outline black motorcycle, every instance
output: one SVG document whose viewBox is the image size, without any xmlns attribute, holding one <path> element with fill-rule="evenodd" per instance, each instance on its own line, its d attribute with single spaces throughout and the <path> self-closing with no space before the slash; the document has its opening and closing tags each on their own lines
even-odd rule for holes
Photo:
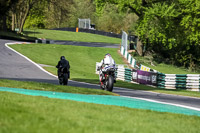
<svg viewBox="0 0 200 133">
<path fill-rule="evenodd" d="M 102 80 L 101 82 L 100 80 L 100 85 L 101 89 L 106 90 L 112 92 L 114 84 L 114 82 L 116 82 L 114 78 L 115 76 L 115 70 L 117 70 L 113 67 L 108 67 L 104 73 L 103 71 L 104 76 Z"/>
<path fill-rule="evenodd" d="M 69 72 L 66 68 L 61 68 L 60 72 L 59 73 L 59 81 L 60 85 L 67 85 L 68 84 Z"/>
</svg>

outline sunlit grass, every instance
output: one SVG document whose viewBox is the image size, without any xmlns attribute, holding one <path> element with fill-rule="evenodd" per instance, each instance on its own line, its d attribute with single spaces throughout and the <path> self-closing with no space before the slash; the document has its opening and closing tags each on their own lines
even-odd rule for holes
<svg viewBox="0 0 200 133">
<path fill-rule="evenodd" d="M 109 43 L 120 44 L 121 40 L 122 39 L 117 38 L 109 37 L 95 34 L 79 32 L 62 31 L 56 30 L 47 30 L 43 29 L 31 30 L 25 29 L 24 32 L 27 35 L 31 37 L 44 38 L 54 40 L 63 40 L 70 41 L 87 42 L 98 42 Z"/>
<path fill-rule="evenodd" d="M 137 132 L 138 133 L 167 132 L 192 133 L 199 132 L 200 128 L 199 125 L 200 121 L 200 117 L 196 116 L 191 116 L 179 114 L 157 112 L 148 110 L 134 109 L 123 107 L 103 105 L 65 100 L 56 99 L 39 96 L 29 96 L 7 92 L 0 92 L 0 126 L 1 124 L 0 133 L 28 133 L 26 132 L 34 133 L 61 133 L 65 132 L 74 133 L 120 133 L 124 132 L 129 133 Z"/>
</svg>

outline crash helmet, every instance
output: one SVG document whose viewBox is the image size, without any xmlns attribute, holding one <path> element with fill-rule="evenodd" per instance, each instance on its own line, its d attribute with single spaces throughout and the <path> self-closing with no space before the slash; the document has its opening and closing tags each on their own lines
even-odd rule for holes
<svg viewBox="0 0 200 133">
<path fill-rule="evenodd" d="M 60 59 L 63 60 L 65 59 L 65 56 L 61 56 Z"/>
<path fill-rule="evenodd" d="M 104 57 L 109 56 L 111 57 L 111 54 L 107 53 L 107 55 L 106 53 Z"/>
</svg>

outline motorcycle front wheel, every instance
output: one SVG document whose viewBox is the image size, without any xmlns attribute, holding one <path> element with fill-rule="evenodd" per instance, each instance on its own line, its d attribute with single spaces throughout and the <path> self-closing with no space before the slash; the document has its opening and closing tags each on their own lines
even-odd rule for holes
<svg viewBox="0 0 200 133">
<path fill-rule="evenodd" d="M 106 90 L 112 92 L 113 88 L 114 80 L 113 76 L 109 75 L 109 76 L 106 82 Z"/>
</svg>

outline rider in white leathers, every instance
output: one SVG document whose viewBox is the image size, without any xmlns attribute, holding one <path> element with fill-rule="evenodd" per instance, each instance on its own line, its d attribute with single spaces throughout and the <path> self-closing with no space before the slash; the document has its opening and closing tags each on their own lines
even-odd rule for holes
<svg viewBox="0 0 200 133">
<path fill-rule="evenodd" d="M 104 74 L 105 71 L 106 73 L 107 68 L 112 67 L 116 68 L 115 67 L 115 65 L 116 65 L 114 60 L 110 54 L 109 53 L 105 55 L 104 58 L 105 59 L 102 59 L 99 65 L 99 70 L 100 70 L 99 74 L 99 78 L 101 82 L 105 79 Z M 116 79 L 114 74 L 114 82 L 116 82 Z"/>
</svg>

